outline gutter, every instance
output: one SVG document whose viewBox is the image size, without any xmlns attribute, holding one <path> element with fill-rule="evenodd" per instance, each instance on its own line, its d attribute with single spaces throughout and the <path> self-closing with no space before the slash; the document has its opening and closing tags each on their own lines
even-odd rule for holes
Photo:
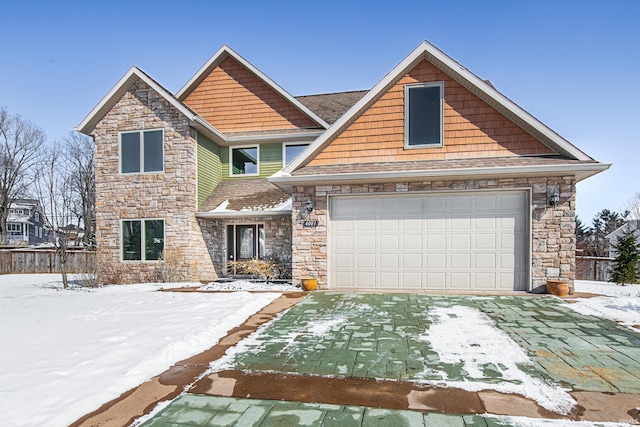
<svg viewBox="0 0 640 427">
<path fill-rule="evenodd" d="M 586 163 L 582 164 L 523 166 L 476 168 L 464 168 L 432 170 L 398 171 L 366 172 L 360 172 L 336 174 L 308 175 L 284 175 L 272 176 L 267 179 L 275 185 L 317 184 L 324 183 L 386 182 L 404 180 L 412 181 L 436 178 L 461 178 L 484 177 L 504 177 L 511 176 L 518 177 L 530 175 L 569 174 L 576 175 L 578 182 L 608 169 L 612 164 L 594 163 Z"/>
</svg>

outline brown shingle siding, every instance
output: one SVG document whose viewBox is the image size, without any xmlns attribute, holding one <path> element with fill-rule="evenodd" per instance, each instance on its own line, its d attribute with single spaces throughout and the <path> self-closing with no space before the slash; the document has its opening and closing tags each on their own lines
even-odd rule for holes
<svg viewBox="0 0 640 427">
<path fill-rule="evenodd" d="M 295 106 L 233 59 L 229 57 L 213 70 L 185 100 L 185 103 L 216 128 L 222 132 L 238 132 L 254 130 L 272 130 L 281 129 L 312 128 L 320 126 Z"/>
<path fill-rule="evenodd" d="M 422 61 L 385 93 L 367 110 L 360 116 L 310 163 L 310 165 L 330 164 L 341 158 L 345 159 L 345 163 L 355 163 L 376 161 L 401 161 L 475 158 L 479 157 L 512 156 L 555 153 L 476 96 L 460 85 L 430 63 Z M 404 149 L 404 85 L 432 81 L 444 81 L 444 146 L 409 150 Z"/>
</svg>

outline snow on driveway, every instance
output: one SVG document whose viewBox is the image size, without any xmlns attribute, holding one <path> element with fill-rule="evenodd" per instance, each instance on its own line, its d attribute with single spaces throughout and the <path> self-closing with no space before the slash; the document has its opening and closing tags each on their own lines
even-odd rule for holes
<svg viewBox="0 0 640 427">
<path fill-rule="evenodd" d="M 550 385 L 522 371 L 518 365 L 534 365 L 523 349 L 503 331 L 497 328 L 492 320 L 478 309 L 466 306 L 454 306 L 452 307 L 437 307 L 430 310 L 429 314 L 433 322 L 421 339 L 428 342 L 433 350 L 437 352 L 441 362 L 453 364 L 461 363 L 470 379 L 462 381 L 451 381 L 444 378 L 447 386 L 473 391 L 492 389 L 504 393 L 517 393 L 534 400 L 546 409 L 563 414 L 569 413 L 575 404 L 575 400 L 566 392 L 557 386 Z M 488 365 L 499 372 L 501 381 L 492 385 L 481 380 L 486 377 L 484 370 Z"/>
<path fill-rule="evenodd" d="M 1 275 L 0 280 L 0 410 L 3 425 L 20 426 L 64 426 L 132 388 L 162 372 L 178 361 L 212 347 L 231 329 L 241 324 L 251 315 L 278 297 L 280 293 L 186 293 L 158 292 L 159 284 L 146 284 L 111 286 L 95 289 L 79 288 L 61 291 L 60 275 Z"/>
</svg>

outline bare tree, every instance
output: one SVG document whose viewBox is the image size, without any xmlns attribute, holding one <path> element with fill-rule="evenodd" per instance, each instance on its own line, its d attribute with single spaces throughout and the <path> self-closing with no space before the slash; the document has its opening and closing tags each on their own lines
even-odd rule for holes
<svg viewBox="0 0 640 427">
<path fill-rule="evenodd" d="M 11 115 L 4 107 L 0 107 L 0 244 L 7 244 L 7 218 L 12 200 L 20 196 L 24 197 L 30 190 L 29 186 L 33 181 L 33 172 L 39 160 L 39 156 L 46 139 L 46 135 L 42 129 L 18 115 Z"/>
<path fill-rule="evenodd" d="M 78 221 L 77 228 L 83 227 L 85 231 L 83 239 L 83 243 L 86 248 L 94 246 L 95 226 L 95 190 L 94 149 L 94 144 L 93 139 L 77 132 L 70 132 L 64 141 L 65 145 L 64 149 L 65 161 L 68 167 L 69 176 L 71 188 L 74 194 L 74 202 L 72 208 Z"/>
<path fill-rule="evenodd" d="M 51 230 L 54 246 L 60 263 L 63 285 L 65 289 L 68 287 L 67 272 L 66 266 L 69 246 L 69 231 L 68 227 L 73 221 L 75 217 L 74 211 L 75 197 L 69 165 L 66 161 L 62 147 L 56 142 L 46 152 L 38 172 L 35 186 L 43 207 L 45 224 Z"/>
</svg>

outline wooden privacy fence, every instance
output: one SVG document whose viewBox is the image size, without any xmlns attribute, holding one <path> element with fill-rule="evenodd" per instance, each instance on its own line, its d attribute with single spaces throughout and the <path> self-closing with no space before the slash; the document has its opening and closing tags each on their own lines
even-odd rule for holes
<svg viewBox="0 0 640 427">
<path fill-rule="evenodd" d="M 588 257 L 576 256 L 576 279 L 581 280 L 604 281 L 608 281 L 611 277 L 609 272 L 613 266 L 613 259 L 606 257 Z"/>
<path fill-rule="evenodd" d="M 54 250 L 16 249 L 0 250 L 0 274 L 48 273 L 60 273 L 60 268 L 59 257 Z M 95 261 L 95 252 L 82 250 L 69 250 L 67 257 L 67 262 L 66 264 L 68 273 L 81 273 L 86 271 L 86 266 Z"/>
</svg>

